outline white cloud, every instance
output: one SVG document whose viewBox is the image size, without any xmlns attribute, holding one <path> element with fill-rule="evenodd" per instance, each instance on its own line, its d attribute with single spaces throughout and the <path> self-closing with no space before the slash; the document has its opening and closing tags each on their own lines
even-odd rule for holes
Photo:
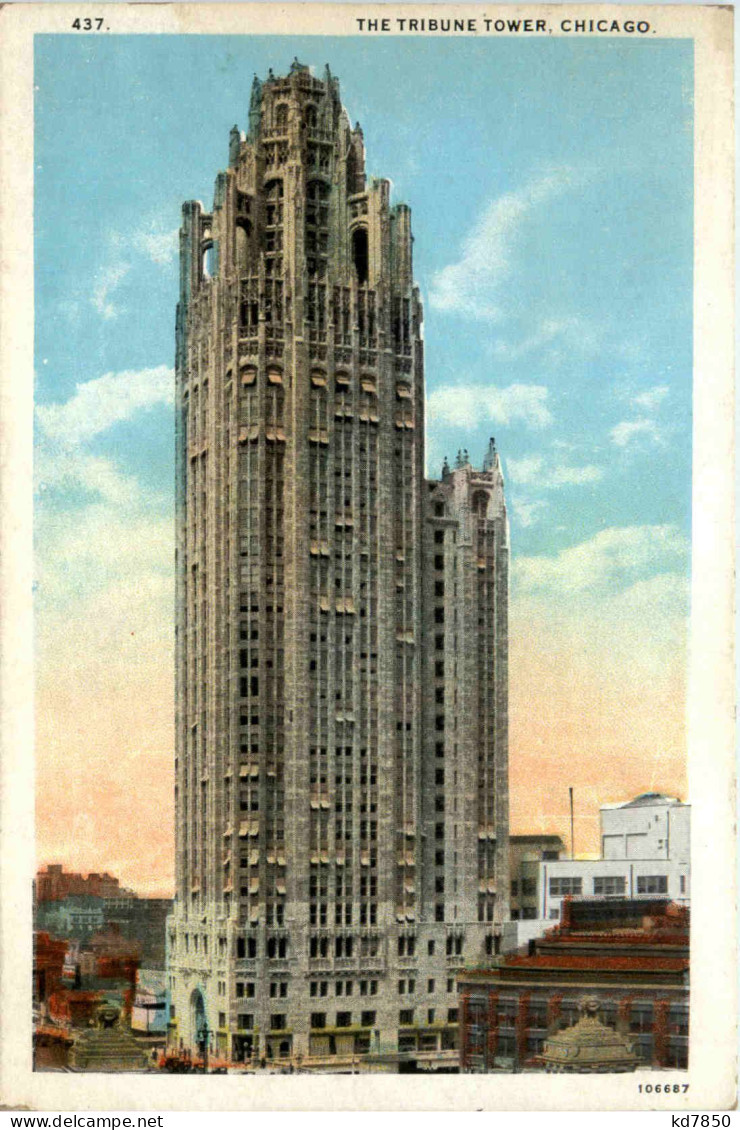
<svg viewBox="0 0 740 1130">
<path fill-rule="evenodd" d="M 529 528 L 537 524 L 540 520 L 541 512 L 546 508 L 547 504 L 542 500 L 535 500 L 518 497 L 513 500 L 512 505 L 513 514 L 522 528 Z"/>
<path fill-rule="evenodd" d="M 179 246 L 179 229 L 164 231 L 153 227 L 149 230 L 137 232 L 134 236 L 133 241 L 134 247 L 139 251 L 148 256 L 154 264 L 163 265 L 170 264 L 178 254 Z"/>
<path fill-rule="evenodd" d="M 93 291 L 91 299 L 92 304 L 105 320 L 109 320 L 118 317 L 119 309 L 111 300 L 111 296 L 129 272 L 131 268 L 129 263 L 119 262 L 99 272 Z"/>
<path fill-rule="evenodd" d="M 685 537 L 674 525 L 607 528 L 586 542 L 564 549 L 554 555 L 546 555 L 517 559 L 513 572 L 517 590 L 521 593 L 590 593 L 615 590 L 637 582 L 645 572 L 660 573 L 683 566 L 688 560 L 688 545 Z"/>
<path fill-rule="evenodd" d="M 651 388 L 639 394 L 635 395 L 632 399 L 633 406 L 646 412 L 653 412 L 658 408 L 669 393 L 669 386 L 665 385 L 659 385 Z"/>
<path fill-rule="evenodd" d="M 463 427 L 473 427 L 486 419 L 504 425 L 519 421 L 532 428 L 542 428 L 552 423 L 552 416 L 547 406 L 548 390 L 545 386 L 516 384 L 501 388 L 489 384 L 458 386 L 445 386 L 434 391 L 427 399 L 427 411 L 430 420 Z"/>
<path fill-rule="evenodd" d="M 532 209 L 545 204 L 571 187 L 577 180 L 575 172 L 567 168 L 550 172 L 517 191 L 505 194 L 492 202 L 465 240 L 460 259 L 439 271 L 433 278 L 430 293 L 430 305 L 436 309 L 460 312 L 475 317 L 498 320 L 502 317 L 497 290 L 512 272 L 512 255 L 521 228 Z"/>
<path fill-rule="evenodd" d="M 118 506 L 130 505 L 139 497 L 140 489 L 136 479 L 121 473 L 111 460 L 103 456 L 91 455 L 73 447 L 62 448 L 58 445 L 46 443 L 38 446 L 35 461 L 35 480 L 37 495 L 42 496 L 48 489 L 59 489 L 82 488 L 86 491 Z"/>
<path fill-rule="evenodd" d="M 613 443 L 620 447 L 626 447 L 640 437 L 660 445 L 663 441 L 663 434 L 655 420 L 647 418 L 640 418 L 634 420 L 622 421 L 611 430 L 610 435 Z"/>
<path fill-rule="evenodd" d="M 157 265 L 170 265 L 178 254 L 178 229 L 164 230 L 161 224 L 153 223 L 130 235 L 124 236 L 114 231 L 108 232 L 107 241 L 111 250 L 111 262 L 97 273 L 90 300 L 91 304 L 105 320 L 111 320 L 119 316 L 121 309 L 114 300 L 116 290 L 132 270 L 131 252 L 142 254 Z"/>
<path fill-rule="evenodd" d="M 62 404 L 40 405 L 36 411 L 38 422 L 47 437 L 72 445 L 88 440 L 113 425 L 129 418 L 138 410 L 162 404 L 171 404 L 174 396 L 174 378 L 172 369 L 163 365 L 155 368 L 106 374 L 98 378 L 77 385 L 74 397 Z"/>
<path fill-rule="evenodd" d="M 598 348 L 600 337 L 599 329 L 592 322 L 579 315 L 545 318 L 530 336 L 514 345 L 499 338 L 493 345 L 491 351 L 494 356 L 511 360 L 517 360 L 539 350 L 557 345 L 567 347 L 569 356 L 572 349 L 581 354 L 591 355 Z M 557 354 L 551 353 L 551 358 Z"/>
<path fill-rule="evenodd" d="M 650 444 L 661 445 L 665 442 L 665 434 L 655 417 L 661 405 L 671 391 L 668 385 L 657 385 L 638 393 L 629 393 L 627 398 L 632 409 L 638 415 L 633 419 L 623 420 L 610 430 L 610 438 L 616 446 L 625 448 L 642 439 Z"/>
<path fill-rule="evenodd" d="M 506 460 L 507 477 L 514 483 L 538 486 L 543 489 L 555 489 L 567 485 L 580 485 L 600 481 L 604 473 L 603 468 L 590 464 L 579 466 L 568 465 L 539 456 L 529 456 L 519 460 L 511 459 Z"/>
</svg>

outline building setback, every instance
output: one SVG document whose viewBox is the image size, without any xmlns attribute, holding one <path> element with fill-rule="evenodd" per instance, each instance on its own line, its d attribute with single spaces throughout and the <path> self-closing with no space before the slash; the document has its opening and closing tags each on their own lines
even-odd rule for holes
<svg viewBox="0 0 740 1130">
<path fill-rule="evenodd" d="M 253 82 L 248 135 L 231 130 L 228 170 L 218 174 L 212 213 L 193 201 L 183 207 L 180 298 L 177 317 L 177 591 L 176 902 L 168 934 L 171 1043 L 194 1050 L 205 1027 L 213 1052 L 228 1058 L 296 1056 L 335 1068 L 371 1051 L 386 1064 L 419 1054 L 440 1065 L 457 1055 L 456 968 L 498 951 L 508 908 L 507 663 L 508 533 L 500 462 L 492 442 L 480 471 L 462 454 L 438 482 L 424 479 L 424 382 L 421 301 L 413 279 L 410 210 L 391 203 L 388 180 L 366 181 L 362 131 L 351 126 L 328 67 L 321 81 L 295 61 L 288 76 Z"/>
</svg>

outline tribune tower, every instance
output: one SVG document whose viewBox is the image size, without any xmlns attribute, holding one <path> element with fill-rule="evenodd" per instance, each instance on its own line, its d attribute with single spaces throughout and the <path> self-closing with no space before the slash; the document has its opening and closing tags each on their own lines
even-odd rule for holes
<svg viewBox="0 0 740 1130">
<path fill-rule="evenodd" d="M 456 967 L 497 951 L 508 910 L 507 664 L 508 535 L 500 463 L 492 443 L 481 471 L 463 456 L 434 483 L 424 479 L 424 385 L 421 301 L 413 280 L 410 212 L 406 204 L 391 206 L 388 180 L 366 181 L 362 131 L 351 126 L 329 68 L 320 80 L 295 61 L 288 76 L 253 82 L 248 134 L 231 131 L 228 170 L 218 174 L 211 213 L 194 201 L 184 205 L 177 332 L 176 902 L 168 930 L 171 1043 L 194 1050 L 205 1037 L 213 1053 L 231 1059 L 302 1057 L 301 1063 L 345 1065 L 356 1055 L 381 1064 L 420 1055 L 439 1065 L 456 1058 Z"/>
</svg>

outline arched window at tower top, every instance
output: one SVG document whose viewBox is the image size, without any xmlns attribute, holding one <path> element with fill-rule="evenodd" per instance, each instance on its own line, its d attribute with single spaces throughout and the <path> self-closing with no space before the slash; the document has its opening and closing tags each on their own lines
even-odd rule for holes
<svg viewBox="0 0 740 1130">
<path fill-rule="evenodd" d="M 485 518 L 488 510 L 489 496 L 486 491 L 476 491 L 473 495 L 471 500 L 473 512 L 480 518 Z"/>
<path fill-rule="evenodd" d="M 204 279 L 211 279 L 215 273 L 216 267 L 216 253 L 214 244 L 212 240 L 208 240 L 202 244 L 201 253 L 201 277 Z"/>
<path fill-rule="evenodd" d="M 352 259 L 358 283 L 362 284 L 366 283 L 368 279 L 369 263 L 368 233 L 366 227 L 356 227 L 352 234 Z"/>
</svg>

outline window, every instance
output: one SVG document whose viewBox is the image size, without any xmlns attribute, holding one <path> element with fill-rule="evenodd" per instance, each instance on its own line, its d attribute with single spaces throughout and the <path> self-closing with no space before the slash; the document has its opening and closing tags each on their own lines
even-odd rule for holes
<svg viewBox="0 0 740 1130">
<path fill-rule="evenodd" d="M 428 953 L 431 957 L 435 952 L 435 940 L 428 940 Z"/>
<path fill-rule="evenodd" d="M 270 1030 L 277 1031 L 284 1030 L 286 1027 L 286 1018 L 285 1014 L 272 1014 L 270 1017 Z"/>
<path fill-rule="evenodd" d="M 444 530 L 434 530 L 434 544 L 444 544 Z"/>
<path fill-rule="evenodd" d="M 455 992 L 455 982 L 454 978 L 447 978 L 447 994 Z"/>
<path fill-rule="evenodd" d="M 668 890 L 668 880 L 666 875 L 658 875 L 652 876 L 645 875 L 637 877 L 637 894 L 666 894 Z"/>
<path fill-rule="evenodd" d="M 518 881 L 514 879 L 511 883 L 511 896 L 515 898 L 518 894 Z"/>
<path fill-rule="evenodd" d="M 428 981 L 427 991 L 431 994 L 435 991 L 435 981 L 433 978 L 429 978 Z"/>
<path fill-rule="evenodd" d="M 407 1026 L 414 1024 L 414 1009 L 401 1009 L 399 1012 L 399 1024 Z"/>
<path fill-rule="evenodd" d="M 430 1007 L 427 1011 L 427 1022 L 430 1024 L 434 1023 L 435 1019 L 435 1009 Z"/>
<path fill-rule="evenodd" d="M 218 1012 L 218 1024 L 219 1028 L 224 1028 L 226 1025 L 226 1014 L 223 1012 Z"/>
<path fill-rule="evenodd" d="M 339 1028 L 346 1027 L 350 1027 L 352 1023 L 352 1012 L 342 1011 L 336 1013 L 336 1026 Z"/>
<path fill-rule="evenodd" d="M 521 892 L 522 896 L 536 896 L 537 892 L 537 880 L 533 878 L 522 878 L 521 883 Z"/>
<path fill-rule="evenodd" d="M 372 1010 L 364 1010 L 361 1015 L 361 1025 L 364 1027 L 373 1027 L 376 1023 L 376 1012 Z"/>
<path fill-rule="evenodd" d="M 558 897 L 563 897 L 569 895 L 580 895 L 582 892 L 582 881 L 581 877 L 551 877 L 549 881 L 549 892 L 551 896 Z"/>
<path fill-rule="evenodd" d="M 352 234 L 352 256 L 358 283 L 362 284 L 367 282 L 368 276 L 369 257 L 368 236 L 367 229 L 363 227 L 359 227 L 354 230 Z"/>
<path fill-rule="evenodd" d="M 326 1027 L 326 1013 L 322 1012 L 311 1012 L 311 1027 L 317 1029 L 322 1029 Z"/>
<path fill-rule="evenodd" d="M 237 1023 L 239 1029 L 250 1029 L 254 1027 L 254 1018 L 253 1014 L 238 1014 Z"/>
<path fill-rule="evenodd" d="M 611 895 L 612 896 L 624 896 L 626 888 L 626 880 L 624 876 L 598 876 L 594 878 L 593 885 L 594 895 L 601 896 Z"/>
<path fill-rule="evenodd" d="M 448 1023 L 458 1023 L 458 1008 L 448 1008 Z"/>
</svg>

